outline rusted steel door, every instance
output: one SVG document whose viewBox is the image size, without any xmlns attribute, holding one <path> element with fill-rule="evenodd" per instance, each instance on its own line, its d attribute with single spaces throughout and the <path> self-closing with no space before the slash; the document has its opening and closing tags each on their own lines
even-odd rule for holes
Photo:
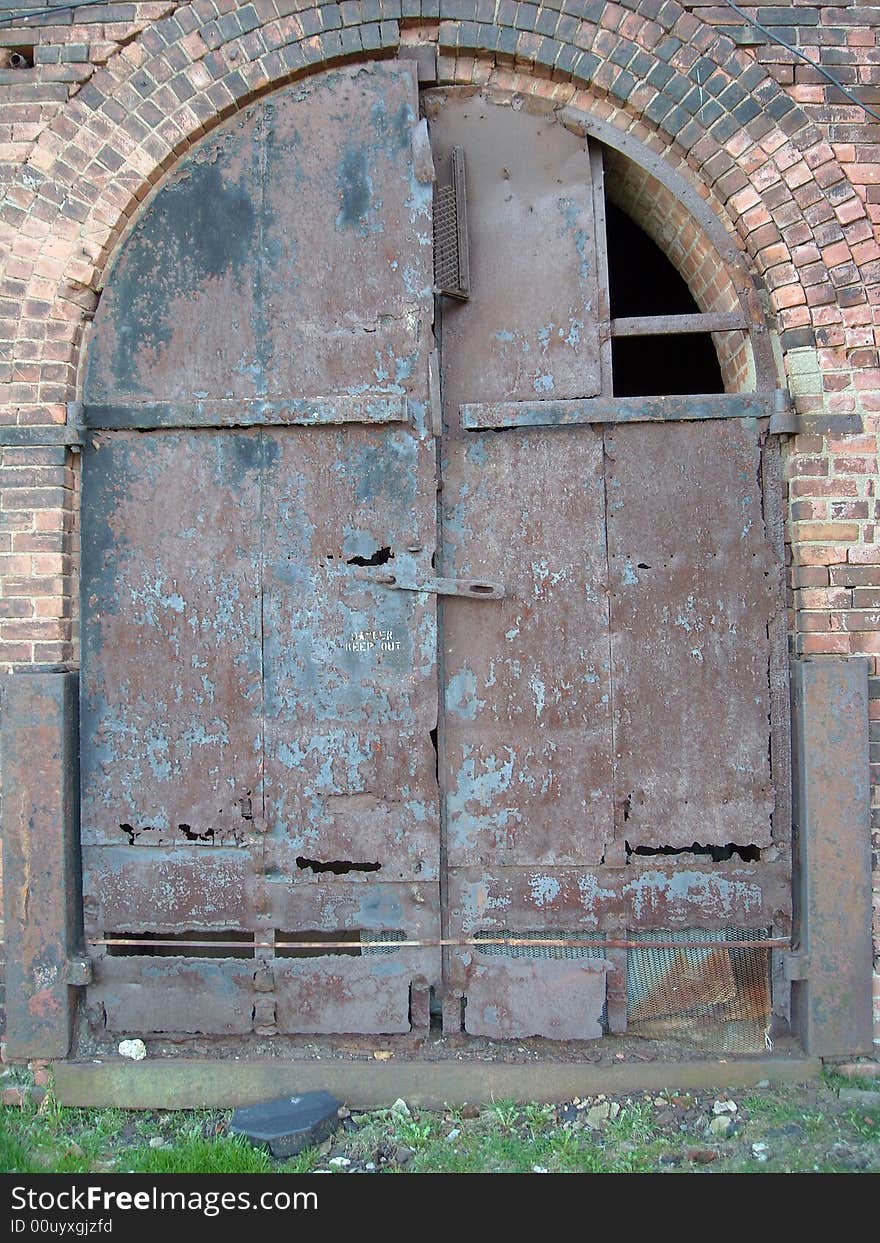
<svg viewBox="0 0 880 1243">
<path fill-rule="evenodd" d="M 86 396 L 91 434 L 86 448 L 83 588 L 82 819 L 86 930 L 94 949 L 91 1015 L 106 1030 L 210 1034 L 408 1030 L 427 1024 L 428 987 L 439 982 L 439 820 L 434 748 L 437 697 L 435 596 L 387 590 L 362 575 L 382 562 L 419 574 L 431 569 L 436 523 L 434 443 L 429 428 L 427 360 L 432 343 L 431 170 L 411 67 L 384 63 L 335 71 L 273 96 L 201 146 L 160 191 L 123 251 L 98 314 Z M 428 947 L 394 949 L 404 935 Z"/>
<path fill-rule="evenodd" d="M 667 931 L 787 928 L 789 868 L 784 816 L 776 827 L 770 756 L 772 628 L 780 607 L 779 563 L 766 526 L 763 480 L 765 427 L 731 404 L 725 418 L 708 419 L 698 397 L 678 407 L 679 421 L 628 424 L 626 403 L 589 404 L 599 389 L 597 250 L 588 145 L 542 111 L 530 114 L 518 98 L 467 88 L 430 91 L 426 106 L 440 179 L 457 146 L 466 158 L 471 297 L 467 302 L 444 301 L 441 324 L 444 420 L 442 449 L 441 566 L 445 576 L 500 579 L 507 595 L 474 615 L 466 601 L 444 600 L 441 610 L 441 784 L 444 794 L 446 1025 L 484 1036 L 582 1038 L 597 1034 L 607 989 L 605 1024 L 618 1031 L 626 1024 L 626 952 L 601 944 Z M 569 941 L 565 949 L 527 948 L 533 938 Z M 508 948 L 490 942 L 504 937 L 521 942 Z"/>
<path fill-rule="evenodd" d="M 586 141 L 519 97 L 459 87 L 426 92 L 420 123 L 414 71 L 400 63 L 335 70 L 280 92 L 207 140 L 163 187 L 133 230 L 100 304 L 87 384 L 83 544 L 82 823 L 86 927 L 95 969 L 88 1002 L 99 1030 L 187 1035 L 426 1031 L 432 987 L 443 1000 L 444 1029 L 498 1038 L 586 1039 L 627 1024 L 626 940 L 662 933 L 788 930 L 790 870 L 779 761 L 779 552 L 768 532 L 768 431 L 747 398 L 709 409 L 698 397 L 636 410 L 607 400 L 595 159 Z M 434 326 L 432 199 L 435 162 L 441 183 L 467 168 L 468 272 Z"/>
</svg>

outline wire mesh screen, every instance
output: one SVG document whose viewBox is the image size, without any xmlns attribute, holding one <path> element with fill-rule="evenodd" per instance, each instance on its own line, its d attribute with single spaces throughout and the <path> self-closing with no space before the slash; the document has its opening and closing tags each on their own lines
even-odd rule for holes
<svg viewBox="0 0 880 1243">
<path fill-rule="evenodd" d="M 458 216 L 455 190 L 452 185 L 436 188 L 434 203 L 434 250 L 435 284 L 441 291 L 448 292 L 458 291 L 461 287 L 461 278 L 458 233 Z"/>
<path fill-rule="evenodd" d="M 583 945 L 550 946 L 539 944 L 531 946 L 491 944 L 491 940 L 504 938 L 541 941 L 552 940 L 577 940 L 594 941 L 601 939 L 601 935 L 584 933 L 582 938 L 569 932 L 558 930 L 519 932 L 504 931 L 496 932 L 477 932 L 473 938 L 477 941 L 490 941 L 487 945 L 477 946 L 481 956 L 553 960 L 567 960 L 589 958 L 604 958 L 605 952 L 601 946 Z"/>
<path fill-rule="evenodd" d="M 364 944 L 360 954 L 364 956 L 380 956 L 398 953 L 398 947 L 393 943 L 403 941 L 407 938 L 405 932 L 401 930 L 387 931 L 380 931 L 362 930 L 360 934 L 360 942 L 387 942 L 389 946 Z"/>
<path fill-rule="evenodd" d="M 642 1037 L 686 1041 L 713 1051 L 751 1053 L 765 1050 L 771 1015 L 770 974 L 770 950 L 765 946 L 733 947 L 701 946 L 700 942 L 737 941 L 759 941 L 770 938 L 767 929 L 690 930 L 678 932 L 660 931 L 630 932 L 629 939 L 644 942 L 644 947 L 630 948 L 627 957 L 627 994 L 628 1032 Z M 672 947 L 651 947 L 651 941 L 681 942 Z"/>
</svg>

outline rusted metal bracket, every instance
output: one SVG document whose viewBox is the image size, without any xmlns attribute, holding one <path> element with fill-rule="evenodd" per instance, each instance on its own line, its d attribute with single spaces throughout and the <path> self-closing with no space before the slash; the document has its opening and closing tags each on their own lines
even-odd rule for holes
<svg viewBox="0 0 880 1243">
<path fill-rule="evenodd" d="M 406 394 L 367 391 L 361 394 L 333 394 L 312 398 L 290 398 L 285 400 L 208 398 L 175 402 L 147 402 L 129 401 L 124 404 L 89 404 L 85 410 L 85 423 L 89 429 L 122 430 L 173 428 L 288 426 L 315 426 L 355 423 L 370 425 L 406 422 L 410 416 Z"/>
<path fill-rule="evenodd" d="M 422 185 L 430 185 L 436 183 L 436 175 L 428 130 L 427 122 L 423 117 L 413 129 L 412 134 L 412 142 L 414 173 L 416 180 Z"/>
<path fill-rule="evenodd" d="M 73 987 L 83 987 L 92 983 L 93 977 L 93 964 L 90 958 L 83 956 L 68 959 L 66 970 L 66 983 Z"/>
<path fill-rule="evenodd" d="M 437 350 L 432 350 L 428 357 L 428 384 L 432 434 L 435 438 L 441 436 L 443 431 L 442 410 L 442 400 L 440 376 L 440 365 L 439 354 Z"/>
<path fill-rule="evenodd" d="M 784 977 L 789 981 L 802 981 L 808 979 L 810 965 L 808 956 L 800 951 L 793 951 L 782 955 Z"/>
<path fill-rule="evenodd" d="M 487 403 L 468 403 L 460 405 L 461 426 L 466 430 L 485 430 L 511 427 L 556 426 L 594 424 L 620 424 L 636 422 L 667 422 L 733 418 L 772 418 L 779 412 L 776 393 L 715 394 L 624 398 L 593 398 Z"/>
<path fill-rule="evenodd" d="M 358 578 L 397 590 L 432 593 L 437 595 L 454 596 L 487 600 L 498 600 L 506 598 L 506 590 L 503 584 L 491 581 L 436 577 L 428 578 L 420 581 L 410 580 L 400 580 L 396 575 L 382 572 L 372 574 L 364 571 L 357 574 Z"/>
<path fill-rule="evenodd" d="M 770 418 L 769 433 L 773 435 L 780 434 L 794 434 L 800 430 L 800 424 L 798 416 L 794 408 L 791 396 L 787 389 L 778 389 L 773 392 L 774 407 Z"/>
</svg>

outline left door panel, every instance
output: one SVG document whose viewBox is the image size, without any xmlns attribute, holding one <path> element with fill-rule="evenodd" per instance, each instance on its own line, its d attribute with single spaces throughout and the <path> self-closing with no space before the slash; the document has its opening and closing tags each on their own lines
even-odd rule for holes
<svg viewBox="0 0 880 1243">
<path fill-rule="evenodd" d="M 159 189 L 120 253 L 97 313 L 84 392 L 88 430 L 84 487 L 82 747 L 84 906 L 95 971 L 87 997 L 97 1024 L 110 1032 L 237 1034 L 405 1031 L 427 1021 L 428 985 L 439 982 L 439 950 L 391 946 L 398 939 L 436 942 L 439 929 L 439 818 L 432 730 L 437 718 L 434 597 L 395 591 L 357 577 L 387 547 L 396 565 L 427 573 L 435 543 L 435 472 L 427 361 L 433 347 L 432 187 L 413 65 L 390 61 L 336 69 L 289 86 L 246 110 L 199 145 Z"/>
</svg>

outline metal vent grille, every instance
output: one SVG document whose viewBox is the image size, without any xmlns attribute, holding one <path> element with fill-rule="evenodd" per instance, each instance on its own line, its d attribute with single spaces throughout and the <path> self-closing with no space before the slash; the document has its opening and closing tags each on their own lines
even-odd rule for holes
<svg viewBox="0 0 880 1243">
<path fill-rule="evenodd" d="M 361 951 L 362 956 L 375 956 L 392 955 L 398 952 L 398 948 L 392 943 L 405 941 L 406 933 L 400 930 L 388 931 L 376 931 L 362 930 L 360 936 L 361 942 L 389 942 L 388 947 L 371 944 L 365 944 Z"/>
<path fill-rule="evenodd" d="M 749 1053 L 765 1050 L 771 1015 L 770 976 L 770 950 L 765 946 L 742 948 L 699 945 L 703 942 L 768 940 L 770 933 L 764 929 L 691 930 L 678 932 L 658 931 L 629 933 L 631 939 L 646 943 L 643 948 L 630 949 L 627 956 L 628 1032 L 648 1038 L 680 1040 L 700 1045 L 708 1050 Z M 680 942 L 680 946 L 650 948 L 651 941 Z"/>
<path fill-rule="evenodd" d="M 481 956 L 551 960 L 568 960 L 590 958 L 602 958 L 606 955 L 604 949 L 596 945 L 573 946 L 551 946 L 538 944 L 534 947 L 490 944 L 476 947 Z M 496 932 L 476 932 L 474 941 L 505 938 L 540 941 L 551 940 L 579 940 L 578 935 L 559 930 L 516 932 L 506 931 Z M 586 941 L 597 941 L 602 935 L 584 933 L 582 938 Z"/>
<path fill-rule="evenodd" d="M 465 192 L 464 155 L 461 148 L 454 148 L 452 154 L 453 183 L 435 188 L 433 225 L 434 237 L 434 281 L 437 292 L 464 300 L 469 296 L 469 271 Z"/>
</svg>

